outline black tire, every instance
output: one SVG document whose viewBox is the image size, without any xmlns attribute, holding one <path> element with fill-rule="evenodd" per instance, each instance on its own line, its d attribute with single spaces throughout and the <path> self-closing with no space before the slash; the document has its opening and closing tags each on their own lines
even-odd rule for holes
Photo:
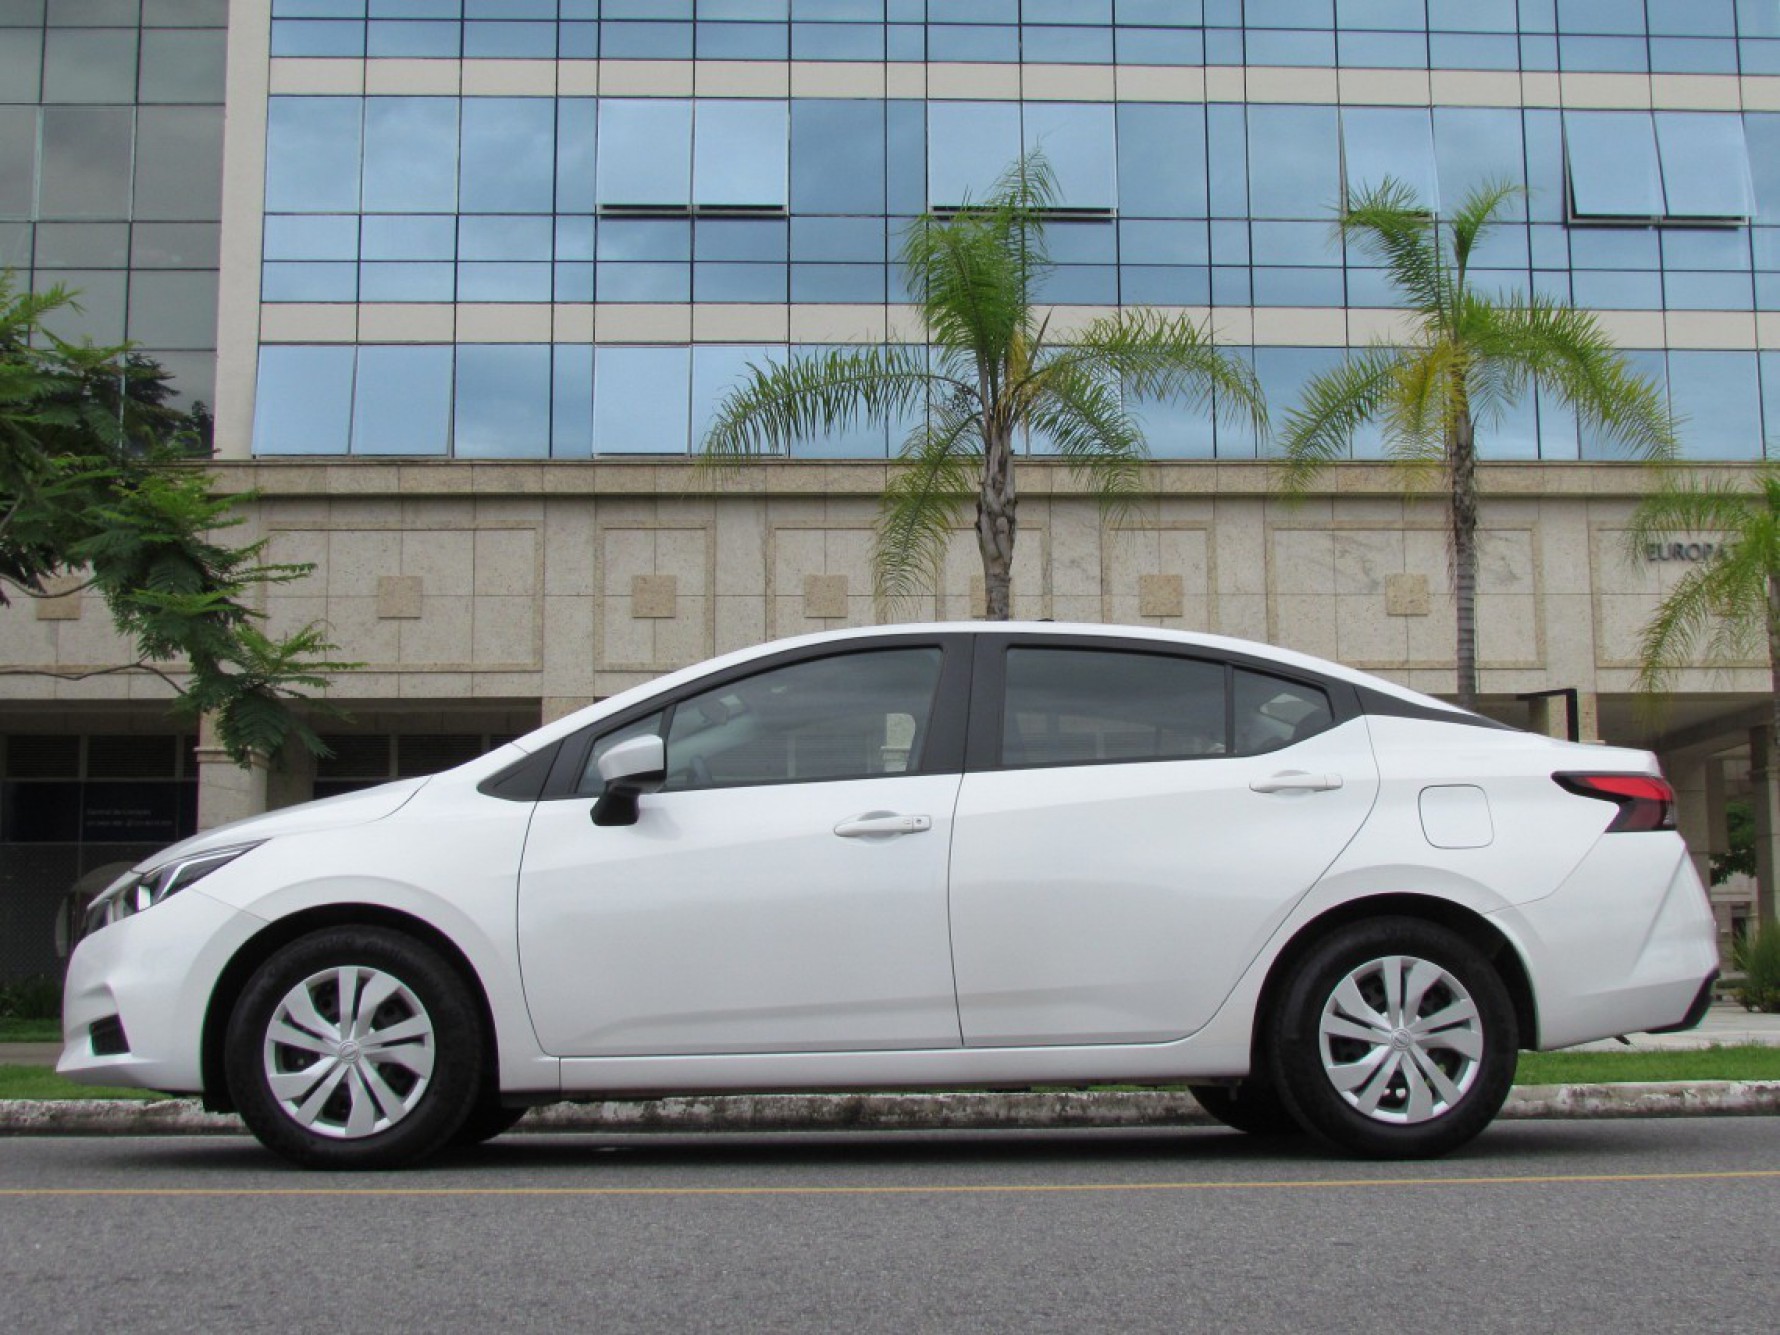
<svg viewBox="0 0 1780 1335">
<path fill-rule="evenodd" d="M 1417 919 L 1392 917 L 1359 922 L 1335 930 L 1296 965 L 1274 1010 L 1267 1042 L 1270 1075 L 1288 1111 L 1315 1136 L 1336 1148 L 1361 1157 L 1388 1159 L 1429 1158 L 1450 1152 L 1477 1136 L 1497 1114 L 1512 1085 L 1519 1043 L 1515 1013 L 1503 982 L 1490 962 L 1464 939 L 1448 929 Z M 1377 1023 L 1355 1022 L 1353 1006 L 1340 1003 L 1338 993 L 1358 998 Z M 1393 1025 L 1387 989 L 1394 975 L 1402 1004 Z M 1347 1032 L 1325 1033 L 1325 1024 Z"/>
<path fill-rule="evenodd" d="M 1264 1075 L 1252 1075 L 1236 1085 L 1188 1085 L 1189 1091 L 1207 1114 L 1225 1125 L 1253 1136 L 1265 1138 L 1283 1138 L 1303 1135 L 1303 1130 Z"/>
<path fill-rule="evenodd" d="M 225 1072 L 231 1096 L 249 1129 L 266 1147 L 306 1169 L 367 1170 L 396 1168 L 419 1161 L 450 1143 L 476 1106 L 484 1084 L 485 1047 L 480 1016 L 461 977 L 435 950 L 399 932 L 375 927 L 340 927 L 318 931 L 281 948 L 252 975 L 232 1012 L 225 1040 Z M 341 1030 L 341 993 L 348 987 L 354 1023 Z"/>
<path fill-rule="evenodd" d="M 485 1099 L 473 1109 L 452 1138 L 451 1145 L 457 1148 L 470 1148 L 500 1136 L 517 1124 L 530 1109 L 526 1106 L 511 1107 Z"/>
</svg>

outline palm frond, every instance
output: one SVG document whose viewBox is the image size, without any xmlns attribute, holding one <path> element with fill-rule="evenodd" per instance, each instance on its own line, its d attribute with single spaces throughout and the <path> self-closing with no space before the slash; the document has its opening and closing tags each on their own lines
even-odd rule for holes
<svg viewBox="0 0 1780 1335">
<path fill-rule="evenodd" d="M 893 345 L 877 347 L 842 348 L 763 367 L 750 364 L 746 381 L 723 401 L 700 449 L 706 463 L 732 463 L 750 457 L 785 453 L 791 444 L 826 432 L 858 425 L 890 421 L 920 406 L 936 385 L 923 348 Z"/>
<path fill-rule="evenodd" d="M 881 611 L 891 611 L 899 604 L 937 586 L 950 539 L 971 496 L 982 455 L 975 447 L 978 420 L 971 414 L 937 405 L 903 445 L 899 463 L 893 466 L 882 496 L 873 552 L 874 600 Z"/>
<path fill-rule="evenodd" d="M 1026 416 L 1031 427 L 1049 438 L 1077 476 L 1089 484 L 1104 510 L 1116 516 L 1128 512 L 1144 493 L 1144 465 L 1150 457 L 1142 431 L 1126 409 L 1117 381 L 1078 370 L 1066 374 L 1061 368 L 1046 381 L 1046 392 L 1033 401 Z"/>
<path fill-rule="evenodd" d="M 1498 215 L 1508 200 L 1526 196 L 1526 189 L 1504 180 L 1485 181 L 1467 194 L 1449 220 L 1454 259 L 1461 276 L 1468 270 L 1471 255 L 1483 233 L 1498 221 Z"/>
<path fill-rule="evenodd" d="M 1450 279 L 1438 247 L 1435 223 L 1416 201 L 1415 192 L 1405 183 L 1389 176 L 1351 200 L 1338 221 L 1341 236 L 1382 261 L 1415 310 L 1427 317 L 1437 316 L 1447 308 Z"/>
<path fill-rule="evenodd" d="M 1289 494 L 1302 493 L 1325 465 L 1349 456 L 1353 434 L 1359 426 L 1378 417 L 1392 391 L 1396 378 L 1399 358 L 1391 348 L 1371 348 L 1355 354 L 1331 370 L 1313 378 L 1305 388 L 1298 404 L 1287 415 L 1279 440 L 1282 452 L 1281 475 L 1283 489 Z"/>
</svg>

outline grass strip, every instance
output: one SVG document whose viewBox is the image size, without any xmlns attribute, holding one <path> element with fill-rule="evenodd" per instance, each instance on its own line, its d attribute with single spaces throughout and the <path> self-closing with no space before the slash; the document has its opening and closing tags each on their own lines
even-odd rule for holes
<svg viewBox="0 0 1780 1335">
<path fill-rule="evenodd" d="M 143 1090 L 81 1085 L 56 1075 L 52 1068 L 45 1066 L 0 1064 L 0 1100 L 51 1100 L 94 1099 L 159 1100 L 168 1097 L 163 1094 Z"/>
<path fill-rule="evenodd" d="M 0 1018 L 0 1043 L 25 1042 L 61 1042 L 62 1030 L 60 1020 Z"/>
</svg>

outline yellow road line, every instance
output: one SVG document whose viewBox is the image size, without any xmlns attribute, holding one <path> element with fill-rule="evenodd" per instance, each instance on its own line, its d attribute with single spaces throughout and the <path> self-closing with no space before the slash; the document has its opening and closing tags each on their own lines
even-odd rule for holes
<svg viewBox="0 0 1780 1335">
<path fill-rule="evenodd" d="M 746 1197 L 775 1196 L 992 1195 L 1149 1192 L 1227 1192 L 1452 1186 L 1566 1185 L 1654 1183 L 1780 1179 L 1780 1170 L 1727 1170 L 1701 1172 L 1410 1177 L 1406 1178 L 1277 1180 L 1253 1182 L 1161 1182 L 1052 1184 L 934 1184 L 891 1186 L 578 1187 L 450 1187 L 134 1188 L 128 1187 L 0 1188 L 0 1198 L 260 1198 L 353 1197 L 381 1198 L 562 1197 Z"/>
</svg>

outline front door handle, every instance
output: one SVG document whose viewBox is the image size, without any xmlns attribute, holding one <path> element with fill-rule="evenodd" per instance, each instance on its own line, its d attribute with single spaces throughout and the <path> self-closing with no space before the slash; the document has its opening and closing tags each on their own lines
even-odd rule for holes
<svg viewBox="0 0 1780 1335">
<path fill-rule="evenodd" d="M 1251 781 L 1249 786 L 1254 792 L 1266 794 L 1277 793 L 1329 791 L 1339 789 L 1344 785 L 1340 774 L 1328 773 L 1315 774 L 1298 771 L 1287 771 Z"/>
<path fill-rule="evenodd" d="M 880 812 L 872 812 L 843 820 L 834 827 L 834 834 L 841 837 L 897 836 L 928 831 L 932 826 L 932 817 L 925 815 L 914 815 Z"/>
</svg>

